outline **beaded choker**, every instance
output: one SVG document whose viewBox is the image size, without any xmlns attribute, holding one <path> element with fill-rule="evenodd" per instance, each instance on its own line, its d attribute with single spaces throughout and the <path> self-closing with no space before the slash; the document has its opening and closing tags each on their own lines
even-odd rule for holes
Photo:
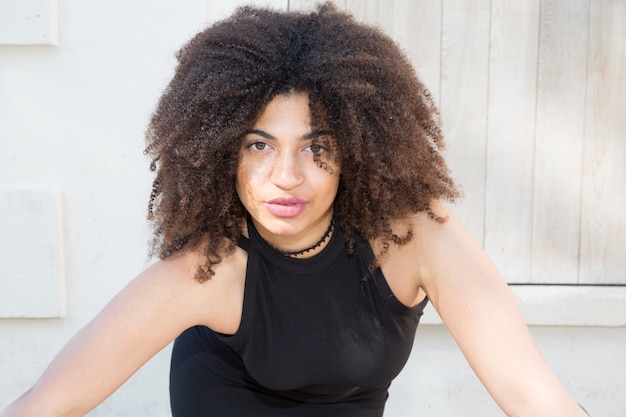
<svg viewBox="0 0 626 417">
<path fill-rule="evenodd" d="M 277 253 L 283 256 L 293 258 L 302 255 L 315 249 L 321 246 L 329 237 L 334 229 L 335 221 L 333 217 L 328 228 L 322 237 L 313 245 L 307 248 L 301 250 L 295 251 L 284 251 L 278 248 L 267 242 L 271 249 Z"/>
</svg>

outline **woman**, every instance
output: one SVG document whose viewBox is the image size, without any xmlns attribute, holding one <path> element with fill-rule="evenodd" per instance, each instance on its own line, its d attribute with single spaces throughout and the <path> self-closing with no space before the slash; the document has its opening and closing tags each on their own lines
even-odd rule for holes
<svg viewBox="0 0 626 417">
<path fill-rule="evenodd" d="M 441 202 L 459 196 L 440 153 L 443 141 L 434 104 L 403 54 L 387 36 L 326 5 L 309 14 L 276 12 L 246 7 L 194 37 L 180 52 L 176 74 L 162 97 L 147 132 L 147 150 L 156 174 L 149 209 L 155 236 L 151 251 L 161 259 L 137 277 L 90 323 L 69 342 L 34 386 L 5 410 L 1 416 L 81 416 L 99 404 L 159 350 L 175 339 L 170 379 L 172 416 L 382 416 L 389 385 L 408 359 L 419 318 L 430 300 L 483 383 L 508 416 L 584 416 L 540 355 L 504 282 L 485 255 Z"/>
</svg>

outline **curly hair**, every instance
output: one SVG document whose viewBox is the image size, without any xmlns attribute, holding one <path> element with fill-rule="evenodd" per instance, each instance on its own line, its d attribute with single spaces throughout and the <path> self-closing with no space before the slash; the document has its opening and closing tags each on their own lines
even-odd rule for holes
<svg viewBox="0 0 626 417">
<path fill-rule="evenodd" d="M 178 64 L 175 74 L 160 100 L 146 132 L 146 153 L 152 158 L 151 169 L 156 172 L 148 210 L 154 233 L 150 253 L 164 259 L 185 246 L 197 247 L 202 245 L 206 261 L 199 269 L 196 279 L 204 281 L 213 274 L 212 267 L 236 247 L 246 214 L 235 189 L 239 149 L 242 140 L 268 102 L 277 95 L 295 92 L 309 94 L 312 124 L 326 126 L 334 137 L 342 169 L 336 203 L 340 228 L 346 237 L 348 251 L 352 251 L 357 234 L 368 240 L 380 238 L 386 251 L 390 244 L 404 244 L 412 238 L 411 229 L 400 237 L 392 232 L 391 222 L 422 210 L 438 221 L 445 221 L 434 214 L 430 207 L 432 199 L 454 200 L 459 194 L 441 154 L 444 146 L 438 112 L 428 91 L 399 47 L 379 29 L 358 22 L 349 14 L 338 10 L 331 4 L 324 4 L 309 12 L 282 12 L 263 8 L 241 7 L 230 17 L 211 26 L 193 37 L 177 54 Z"/>
</svg>

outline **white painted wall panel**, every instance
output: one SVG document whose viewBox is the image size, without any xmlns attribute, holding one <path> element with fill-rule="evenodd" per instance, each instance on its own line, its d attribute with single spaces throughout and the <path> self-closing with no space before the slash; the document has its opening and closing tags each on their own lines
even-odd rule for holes
<svg viewBox="0 0 626 417">
<path fill-rule="evenodd" d="M 0 318 L 47 318 L 60 317 L 65 314 L 63 216 L 62 210 L 61 193 L 55 190 L 37 187 L 0 187 L 0 266 Z"/>
<path fill-rule="evenodd" d="M 58 4 L 57 0 L 2 0 L 0 3 L 0 45 L 56 45 L 58 41 Z"/>
</svg>

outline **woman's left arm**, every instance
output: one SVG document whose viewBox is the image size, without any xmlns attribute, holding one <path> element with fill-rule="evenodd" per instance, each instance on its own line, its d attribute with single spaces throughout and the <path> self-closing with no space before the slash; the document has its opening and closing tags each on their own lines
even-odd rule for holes
<svg viewBox="0 0 626 417">
<path fill-rule="evenodd" d="M 523 417 L 586 417 L 585 413 L 569 395 L 540 353 L 517 307 L 509 288 L 485 253 L 453 216 L 443 223 L 436 222 L 423 215 L 417 215 L 414 225 L 416 238 L 412 246 L 422 261 L 419 270 L 419 285 L 426 292 L 438 313 L 456 341 L 474 371 L 498 404 L 508 416 Z M 436 211 L 445 214 L 445 208 L 437 204 Z"/>
</svg>

